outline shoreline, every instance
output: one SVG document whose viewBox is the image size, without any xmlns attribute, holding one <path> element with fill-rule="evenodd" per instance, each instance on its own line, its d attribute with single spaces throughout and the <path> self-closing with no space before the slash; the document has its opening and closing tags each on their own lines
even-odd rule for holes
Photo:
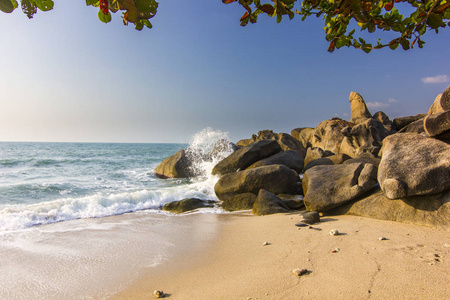
<svg viewBox="0 0 450 300">
<path fill-rule="evenodd" d="M 269 215 L 261 217 L 253 216 L 246 211 L 225 216 L 218 234 L 199 254 L 192 251 L 166 262 L 162 270 L 147 273 L 118 294 L 113 295 L 110 299 L 143 299 L 154 298 L 153 290 L 164 290 L 167 299 L 370 299 L 450 299 L 449 281 L 450 230 L 351 216 L 333 216 L 323 217 L 322 222 L 312 225 L 313 229 L 295 226 L 301 219 L 298 213 Z M 292 269 L 305 268 L 310 272 L 300 277 L 293 274 Z M 330 236 L 330 229 L 338 229 L 341 234 L 337 236 Z M 387 240 L 378 240 L 383 236 Z M 331 252 L 337 248 L 338 252 Z"/>
</svg>

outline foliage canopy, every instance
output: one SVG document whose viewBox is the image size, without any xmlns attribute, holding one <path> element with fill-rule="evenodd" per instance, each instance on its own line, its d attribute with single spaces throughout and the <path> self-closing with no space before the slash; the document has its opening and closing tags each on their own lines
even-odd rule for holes
<svg viewBox="0 0 450 300">
<path fill-rule="evenodd" d="M 285 16 L 292 20 L 297 14 L 302 21 L 311 16 L 322 17 L 324 21 L 324 28 L 326 35 L 326 39 L 329 43 L 328 51 L 332 52 L 337 48 L 345 46 L 360 49 L 368 53 L 372 50 L 387 47 L 394 50 L 400 45 L 405 51 L 417 45 L 422 48 L 424 44 L 422 37 L 427 31 L 434 31 L 438 33 L 440 29 L 450 27 L 450 0 L 334 0 L 329 1 L 311 0 L 221 0 L 226 4 L 235 3 L 243 7 L 244 13 L 240 19 L 241 26 L 245 26 L 249 23 L 256 23 L 259 15 L 264 14 L 275 18 L 279 24 Z M 142 30 L 145 26 L 151 29 L 152 25 L 149 20 L 156 15 L 158 6 L 157 0 L 86 0 L 86 5 L 100 8 L 97 15 L 102 22 L 107 23 L 111 21 L 111 13 L 115 13 L 120 10 L 123 14 L 122 18 L 125 25 L 132 22 L 137 30 Z M 31 19 L 38 10 L 45 11 L 53 9 L 53 0 L 20 0 L 22 11 Z M 374 33 L 378 31 L 390 31 L 394 35 L 389 35 L 392 39 L 382 42 L 380 37 L 375 43 L 367 42 L 364 38 L 366 32 Z M 14 11 L 18 6 L 17 0 L 0 0 L 0 10 L 7 13 Z M 379 33 L 371 36 L 379 36 Z"/>
</svg>

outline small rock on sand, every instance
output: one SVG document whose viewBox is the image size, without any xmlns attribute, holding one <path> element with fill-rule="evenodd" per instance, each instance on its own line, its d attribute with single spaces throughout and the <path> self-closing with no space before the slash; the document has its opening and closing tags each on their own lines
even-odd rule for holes
<svg viewBox="0 0 450 300">
<path fill-rule="evenodd" d="M 339 231 L 337 229 L 333 229 L 330 231 L 330 235 L 334 236 L 339 235 Z"/>
<path fill-rule="evenodd" d="M 301 276 L 308 273 L 308 270 L 306 269 L 295 269 L 292 271 L 294 275 L 299 276 Z"/>
<path fill-rule="evenodd" d="M 165 294 L 164 293 L 163 291 L 159 290 L 154 290 L 153 294 L 155 298 L 163 298 Z"/>
</svg>

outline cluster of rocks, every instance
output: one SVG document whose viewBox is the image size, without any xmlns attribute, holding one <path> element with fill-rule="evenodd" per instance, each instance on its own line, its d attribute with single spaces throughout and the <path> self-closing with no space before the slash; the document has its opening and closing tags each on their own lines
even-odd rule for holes
<svg viewBox="0 0 450 300">
<path fill-rule="evenodd" d="M 211 173 L 220 177 L 214 189 L 223 209 L 231 211 L 251 209 L 253 214 L 260 215 L 284 212 L 305 207 L 309 211 L 331 214 L 348 214 L 434 226 L 450 226 L 450 86 L 444 92 L 436 97 L 427 114 L 398 118 L 391 120 L 384 112 L 370 113 L 361 95 L 352 92 L 350 96 L 351 116 L 350 121 L 334 118 L 321 122 L 316 128 L 296 128 L 289 134 L 263 130 L 249 139 L 238 141 L 233 153 L 219 162 Z M 180 152 L 166 160 L 183 162 L 183 156 Z M 176 169 L 164 161 L 155 171 L 169 168 Z"/>
</svg>

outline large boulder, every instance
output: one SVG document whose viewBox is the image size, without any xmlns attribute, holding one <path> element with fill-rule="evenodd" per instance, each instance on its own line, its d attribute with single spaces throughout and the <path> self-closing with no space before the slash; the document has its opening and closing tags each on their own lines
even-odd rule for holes
<svg viewBox="0 0 450 300">
<path fill-rule="evenodd" d="M 224 210 L 231 211 L 248 210 L 252 209 L 257 197 L 255 194 L 251 193 L 241 193 L 243 194 L 238 194 L 234 196 L 223 201 L 221 206 Z"/>
<path fill-rule="evenodd" d="M 187 178 L 192 177 L 195 175 L 192 169 L 192 162 L 189 156 L 189 150 L 181 150 L 162 161 L 154 170 L 156 176 L 160 178 Z"/>
<path fill-rule="evenodd" d="M 382 141 L 389 133 L 381 122 L 373 118 L 369 118 L 362 121 L 357 125 L 352 128 L 348 127 L 341 132 L 345 137 L 342 142 L 340 146 L 339 153 L 344 153 L 352 157 L 355 157 L 365 152 L 369 152 L 376 156 L 381 148 Z"/>
<path fill-rule="evenodd" d="M 304 194 L 304 204 L 308 210 L 322 212 L 326 211 L 352 200 L 376 186 L 377 167 L 371 164 L 350 164 L 317 166 L 306 171 L 302 182 Z"/>
<path fill-rule="evenodd" d="M 303 169 L 304 160 L 302 156 L 298 152 L 294 150 L 290 150 L 286 151 L 283 151 L 274 155 L 259 161 L 253 164 L 246 169 L 254 168 L 262 166 L 280 164 L 284 165 L 292 169 L 298 173 L 301 173 Z"/>
<path fill-rule="evenodd" d="M 361 95 L 355 92 L 351 92 L 349 98 L 351 109 L 351 117 L 350 121 L 356 124 L 361 122 L 368 118 L 372 118 L 372 116 L 368 109 L 364 100 Z"/>
<path fill-rule="evenodd" d="M 219 139 L 213 146 L 207 155 L 209 157 L 213 158 L 220 157 L 225 153 L 232 153 L 238 150 L 239 148 L 233 143 L 232 142 L 225 139 Z"/>
<path fill-rule="evenodd" d="M 194 210 L 200 208 L 210 207 L 214 207 L 214 204 L 216 204 L 216 201 L 208 200 L 203 200 L 195 198 L 188 198 L 190 199 L 185 199 L 178 201 L 171 202 L 164 205 L 162 209 L 165 211 L 167 211 L 175 213 L 182 213 L 188 211 Z"/>
<path fill-rule="evenodd" d="M 262 188 L 259 192 L 255 202 L 253 206 L 252 213 L 256 215 L 266 215 L 280 213 L 284 213 L 289 211 L 289 207 L 276 195 Z"/>
<path fill-rule="evenodd" d="M 422 118 L 412 122 L 397 132 L 400 133 L 404 133 L 406 132 L 411 133 L 415 133 L 419 134 L 425 132 L 424 125 L 424 118 Z"/>
<path fill-rule="evenodd" d="M 304 164 L 305 166 L 309 164 L 311 162 L 318 159 L 331 156 L 335 154 L 334 153 L 330 151 L 326 150 L 321 149 L 323 148 L 315 147 L 311 147 L 307 149 L 307 151 L 306 156 L 304 160 Z"/>
<path fill-rule="evenodd" d="M 393 121 L 395 128 L 399 131 L 406 127 L 413 122 L 423 119 L 426 115 L 427 114 L 419 114 L 415 116 L 410 116 L 395 118 Z"/>
<path fill-rule="evenodd" d="M 219 199 L 223 201 L 227 201 L 236 195 L 246 193 L 258 194 L 260 189 L 265 189 L 275 194 L 297 194 L 299 178 L 298 174 L 291 169 L 283 165 L 269 165 L 224 175 L 219 179 L 214 188 L 216 194 Z"/>
<path fill-rule="evenodd" d="M 326 213 L 331 214 L 347 214 L 376 219 L 394 221 L 436 227 L 440 227 L 446 229 L 450 228 L 450 190 L 445 191 L 438 194 L 420 196 L 416 196 L 394 200 L 388 199 L 381 190 L 377 189 L 373 194 L 361 196 L 354 200 L 336 208 Z"/>
<path fill-rule="evenodd" d="M 262 140 L 251 144 L 234 152 L 230 155 L 221 161 L 213 168 L 212 173 L 214 175 L 223 175 L 245 169 L 254 163 L 260 160 L 271 156 L 281 151 L 281 148 L 277 142 L 273 140 Z"/>
<path fill-rule="evenodd" d="M 312 146 L 311 145 L 312 134 L 314 130 L 314 128 L 306 127 L 304 128 L 296 128 L 291 131 L 291 136 L 300 141 L 305 149 Z"/>
<path fill-rule="evenodd" d="M 373 119 L 375 119 L 381 122 L 385 128 L 388 133 L 388 134 L 392 134 L 396 132 L 396 129 L 394 124 L 384 112 L 380 111 L 378 112 L 377 112 L 373 115 Z"/>
<path fill-rule="evenodd" d="M 311 161 L 306 165 L 305 166 L 303 170 L 304 172 L 309 169 L 315 166 L 322 165 L 336 165 L 341 164 L 350 159 L 351 159 L 351 157 L 345 154 L 335 154 L 337 155 L 332 155 L 330 156 L 317 159 Z"/>
<path fill-rule="evenodd" d="M 339 153 L 340 146 L 344 137 L 341 131 L 347 127 L 353 127 L 354 124 L 346 121 L 339 118 L 332 118 L 332 119 L 321 122 L 313 131 L 311 142 L 312 147 L 318 147 L 324 150 L 328 150 L 334 153 Z"/>
<path fill-rule="evenodd" d="M 275 133 L 271 130 L 263 130 L 258 132 L 258 136 L 253 134 L 251 139 L 241 140 L 236 144 L 240 147 L 246 146 L 257 141 L 266 140 L 273 140 L 277 141 L 283 151 L 292 150 L 298 151 L 301 156 L 305 157 L 306 153 L 306 149 L 301 142 L 296 139 L 290 135 L 286 133 Z"/>
<path fill-rule="evenodd" d="M 364 153 L 359 156 L 351 159 L 346 160 L 343 164 L 358 163 L 369 163 L 375 165 L 377 168 L 381 160 L 379 157 L 375 157 L 375 156 L 369 153 Z"/>
<path fill-rule="evenodd" d="M 418 195 L 424 195 L 438 193 L 450 188 L 450 145 L 437 139 L 426 137 L 413 133 L 403 133 L 389 136 L 383 141 L 382 156 L 378 171 L 378 181 L 382 190 L 388 199 L 392 199 L 403 198 Z"/>
<path fill-rule="evenodd" d="M 429 115 L 424 118 L 424 129 L 427 134 L 432 137 L 436 137 L 450 131 L 450 110 L 441 112 Z"/>
<path fill-rule="evenodd" d="M 450 110 L 450 86 L 446 88 L 444 92 L 436 97 L 435 100 L 430 108 L 428 112 L 428 114 L 433 114 L 438 113 L 444 111 Z"/>
</svg>

